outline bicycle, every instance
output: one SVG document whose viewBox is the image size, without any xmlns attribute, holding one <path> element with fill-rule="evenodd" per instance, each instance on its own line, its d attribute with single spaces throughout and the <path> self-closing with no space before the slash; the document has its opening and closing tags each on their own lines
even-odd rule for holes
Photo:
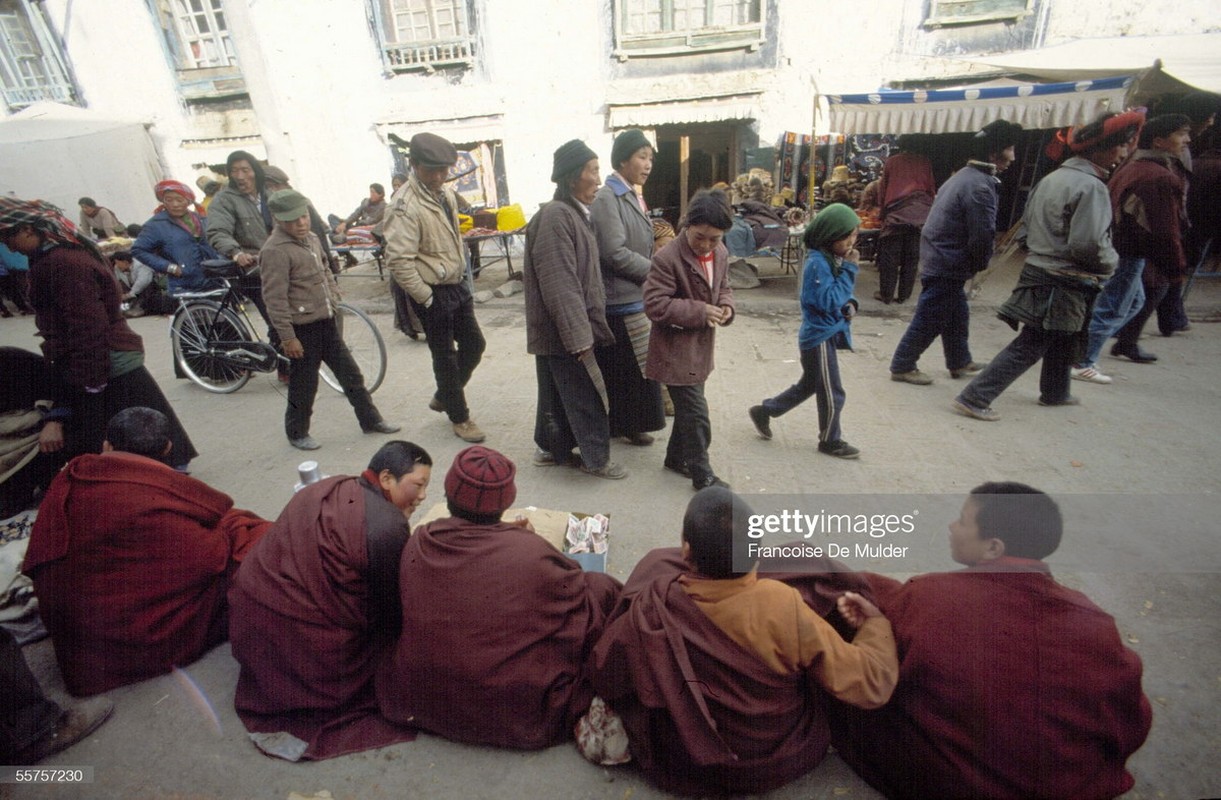
<svg viewBox="0 0 1221 800">
<path fill-rule="evenodd" d="M 243 273 L 234 261 L 223 259 L 203 261 L 204 272 L 218 284 L 217 288 L 198 292 L 184 292 L 175 296 L 179 306 L 170 323 L 170 335 L 175 361 L 188 378 L 207 391 L 223 394 L 236 392 L 246 384 L 254 373 L 270 373 L 290 361 L 259 336 L 246 310 L 248 300 L 235 282 Z M 375 324 L 364 312 L 346 303 L 339 303 L 337 323 L 345 343 L 362 372 L 369 392 L 374 393 L 384 380 L 386 368 L 385 344 Z M 341 386 L 327 367 L 322 365 L 319 376 L 335 390 L 342 392 Z"/>
</svg>

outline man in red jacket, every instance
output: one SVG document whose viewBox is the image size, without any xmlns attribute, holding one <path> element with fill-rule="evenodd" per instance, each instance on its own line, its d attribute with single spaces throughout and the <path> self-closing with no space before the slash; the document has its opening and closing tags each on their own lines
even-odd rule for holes
<svg viewBox="0 0 1221 800">
<path fill-rule="evenodd" d="M 1134 782 L 1124 763 L 1143 743 L 1151 727 L 1151 707 L 1141 688 L 1142 665 L 1139 657 L 1122 643 L 1114 620 L 1086 597 L 1055 582 L 1043 560 L 1059 546 L 1063 524 L 1058 506 L 1045 494 L 1018 483 L 986 483 L 972 490 L 959 518 L 949 525 L 951 557 L 968 569 L 918 576 L 902 584 L 881 576 L 868 576 L 881 608 L 893 626 L 899 654 L 899 684 L 887 706 L 872 712 L 840 705 L 833 716 L 833 744 L 847 763 L 888 798 L 1111 798 L 1128 791 Z"/>
</svg>

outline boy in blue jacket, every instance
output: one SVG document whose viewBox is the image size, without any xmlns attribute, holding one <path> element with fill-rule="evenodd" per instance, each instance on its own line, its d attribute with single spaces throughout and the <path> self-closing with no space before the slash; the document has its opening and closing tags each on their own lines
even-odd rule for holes
<svg viewBox="0 0 1221 800">
<path fill-rule="evenodd" d="M 783 392 L 749 409 L 750 417 L 761 438 L 771 440 L 770 418 L 782 415 L 816 394 L 819 423 L 819 452 L 840 458 L 858 458 L 860 451 L 842 439 L 839 418 L 845 399 L 837 365 L 836 348 L 851 349 L 850 322 L 859 305 L 853 294 L 858 267 L 855 246 L 861 220 L 849 206 L 836 203 L 828 206 L 816 215 L 806 228 L 804 242 L 809 252 L 804 266 L 801 300 L 803 319 L 799 334 L 800 359 L 803 371 L 799 380 Z"/>
</svg>

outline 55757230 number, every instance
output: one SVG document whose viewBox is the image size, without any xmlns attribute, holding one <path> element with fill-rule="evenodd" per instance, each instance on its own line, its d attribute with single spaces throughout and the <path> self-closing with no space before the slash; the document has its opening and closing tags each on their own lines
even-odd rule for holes
<svg viewBox="0 0 1221 800">
<path fill-rule="evenodd" d="M 22 767 L 0 766 L 0 784 L 68 784 L 93 783 L 93 766 L 37 767 Z"/>
</svg>

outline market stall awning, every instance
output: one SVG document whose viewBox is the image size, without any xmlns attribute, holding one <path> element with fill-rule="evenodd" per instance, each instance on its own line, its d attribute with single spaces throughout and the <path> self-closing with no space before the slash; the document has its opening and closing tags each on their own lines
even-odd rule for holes
<svg viewBox="0 0 1221 800">
<path fill-rule="evenodd" d="M 1123 109 L 1126 94 L 1134 79 L 1133 74 L 1090 80 L 1044 84 L 1003 81 L 963 88 L 907 91 L 889 90 L 857 94 L 825 95 L 830 110 L 827 130 L 849 134 L 949 133 L 974 131 L 997 119 L 1005 119 L 1029 129 L 1046 129 L 1082 123 L 1105 111 Z"/>
<path fill-rule="evenodd" d="M 624 104 L 608 103 L 607 110 L 608 127 L 613 130 L 635 127 L 642 128 L 653 128 L 660 125 L 754 119 L 758 114 L 760 91 L 714 97 L 707 97 L 672 100 L 661 102 Z"/>
<path fill-rule="evenodd" d="M 1033 50 L 971 58 L 972 62 L 1047 80 L 1087 79 L 1111 75 L 1140 73 L 1157 65 L 1161 72 L 1188 86 L 1201 90 L 1221 93 L 1221 33 L 1174 36 L 1149 36 L 1084 39 Z"/>
</svg>

